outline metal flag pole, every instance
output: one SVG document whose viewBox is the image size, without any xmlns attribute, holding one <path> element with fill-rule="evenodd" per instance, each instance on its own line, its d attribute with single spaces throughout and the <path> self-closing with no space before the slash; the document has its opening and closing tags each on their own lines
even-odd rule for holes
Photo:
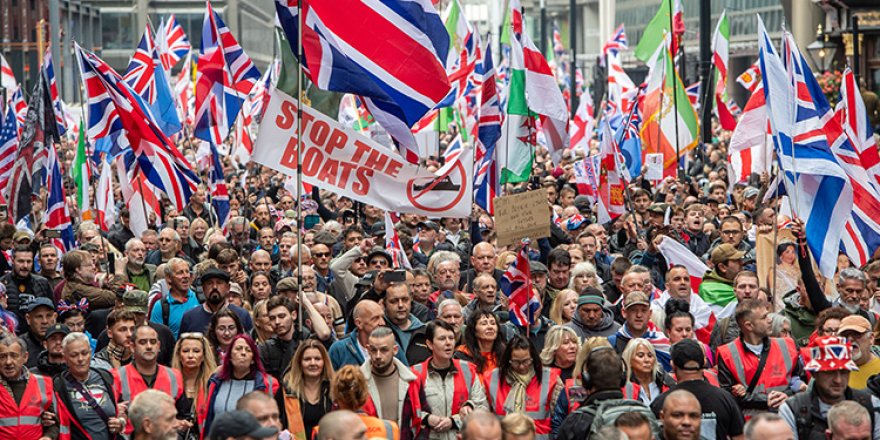
<svg viewBox="0 0 880 440">
<path fill-rule="evenodd" d="M 304 80 L 300 64 L 302 59 L 303 47 L 303 31 L 302 27 L 304 23 L 302 16 L 302 2 L 297 2 L 297 29 L 298 33 L 297 50 L 297 124 L 297 130 L 296 155 L 297 167 L 296 176 L 297 186 L 296 190 L 297 194 L 296 214 L 297 218 L 296 231 L 297 229 L 297 282 L 299 334 L 302 335 L 304 322 L 303 311 L 303 300 L 302 265 L 303 228 L 302 217 L 302 104 L 302 85 Z"/>
</svg>

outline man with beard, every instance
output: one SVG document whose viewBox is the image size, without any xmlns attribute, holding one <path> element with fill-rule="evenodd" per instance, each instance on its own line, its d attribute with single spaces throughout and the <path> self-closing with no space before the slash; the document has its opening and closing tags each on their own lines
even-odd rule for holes
<svg viewBox="0 0 880 440">
<path fill-rule="evenodd" d="M 428 408 L 423 404 L 425 392 L 420 389 L 418 377 L 402 362 L 395 358 L 399 350 L 392 330 L 387 327 L 378 327 L 370 334 L 368 347 L 370 359 L 361 366 L 370 394 L 363 410 L 368 415 L 397 423 L 401 431 L 414 431 L 417 426 L 422 423 L 419 415 L 421 408 Z M 412 438 L 412 436 L 401 434 L 401 438 Z"/>
<path fill-rule="evenodd" d="M 860 370 L 853 360 L 853 348 L 846 339 L 833 336 L 825 336 L 817 339 L 812 350 L 813 358 L 803 367 L 813 375 L 813 385 L 808 389 L 798 393 L 785 401 L 779 408 L 779 415 L 786 420 L 799 439 L 825 438 L 825 431 L 828 427 L 828 412 L 833 405 L 845 400 L 855 401 L 866 409 L 869 414 L 875 414 L 880 404 L 880 400 L 865 391 L 856 390 L 848 386 L 851 372 Z M 872 421 L 872 438 L 880 438 L 880 417 L 873 416 Z"/>
<path fill-rule="evenodd" d="M 106 347 L 96 352 L 91 362 L 93 368 L 99 369 L 108 372 L 115 368 L 129 364 L 132 358 L 132 336 L 135 325 L 135 319 L 134 314 L 125 310 L 118 309 L 111 312 L 107 318 L 107 325 L 106 329 L 109 342 Z"/>
<path fill-rule="evenodd" d="M 14 249 L 12 255 L 12 271 L 4 275 L 0 280 L 6 286 L 7 302 L 6 309 L 15 313 L 19 324 L 18 330 L 22 332 L 27 330 L 25 315 L 28 305 L 33 298 L 40 297 L 52 299 L 53 295 L 48 281 L 43 277 L 32 273 L 33 265 L 33 251 L 27 246 L 18 245 Z"/>
<path fill-rule="evenodd" d="M 140 290 L 149 292 L 156 279 L 156 266 L 154 265 L 145 263 L 146 247 L 142 241 L 138 239 L 131 239 L 125 245 L 125 258 L 115 264 L 122 265 L 124 268 L 125 281 L 135 285 Z"/>
<path fill-rule="evenodd" d="M 133 363 L 117 368 L 112 371 L 117 402 L 130 402 L 141 393 L 149 389 L 159 390 L 169 395 L 176 401 L 183 395 L 184 387 L 184 382 L 181 374 L 178 370 L 158 364 L 158 356 L 161 349 L 157 331 L 148 325 L 143 325 L 136 328 L 133 335 L 134 349 Z M 125 434 L 131 434 L 133 429 L 130 420 L 125 430 Z"/>
<path fill-rule="evenodd" d="M 200 279 L 203 291 L 206 299 L 204 303 L 184 313 L 181 321 L 180 334 L 192 332 L 206 333 L 214 313 L 224 308 L 228 308 L 237 314 L 246 332 L 250 332 L 253 327 L 253 320 L 247 311 L 233 304 L 228 304 L 228 296 L 230 288 L 230 276 L 225 272 L 216 268 L 209 268 L 202 275 Z"/>
<path fill-rule="evenodd" d="M 578 299 L 577 314 L 567 326 L 575 330 L 575 331 L 582 340 L 589 337 L 598 336 L 607 337 L 616 333 L 621 326 L 614 321 L 612 312 L 609 308 L 601 291 L 592 287 L 587 287 Z"/>
<path fill-rule="evenodd" d="M 132 424 L 134 431 L 131 440 L 172 440 L 177 439 L 177 413 L 174 400 L 163 392 L 155 390 L 146 390 L 135 398 L 127 412 Z"/>
<path fill-rule="evenodd" d="M 303 334 L 298 334 L 296 322 L 296 308 L 293 302 L 286 296 L 277 295 L 269 299 L 266 308 L 269 321 L 272 326 L 274 336 L 259 346 L 259 353 L 266 372 L 275 377 L 280 377 L 289 364 L 301 340 L 305 340 L 311 336 L 307 328 L 303 327 Z M 312 320 L 313 326 L 323 326 L 320 333 L 329 334 L 329 329 L 316 311 L 314 315 L 317 319 Z M 304 309 L 312 304 L 304 304 Z"/>
<path fill-rule="evenodd" d="M 55 323 L 46 330 L 42 346 L 44 349 L 37 357 L 36 365 L 30 371 L 49 377 L 53 377 L 67 370 L 67 366 L 64 360 L 62 345 L 63 338 L 70 333 L 69 329 L 63 324 Z"/>
</svg>

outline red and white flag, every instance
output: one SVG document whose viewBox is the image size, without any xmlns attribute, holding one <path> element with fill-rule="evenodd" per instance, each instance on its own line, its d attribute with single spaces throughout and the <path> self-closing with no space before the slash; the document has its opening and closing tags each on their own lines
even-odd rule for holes
<svg viewBox="0 0 880 440">
<path fill-rule="evenodd" d="M 756 89 L 761 82 L 761 74 L 759 64 L 759 60 L 755 60 L 757 61 L 739 76 L 737 77 L 736 81 L 745 88 L 752 92 Z"/>
<path fill-rule="evenodd" d="M 666 260 L 669 265 L 674 265 L 686 267 L 691 280 L 692 291 L 697 292 L 702 281 L 703 276 L 709 269 L 707 265 L 688 248 L 674 239 L 668 237 L 664 237 L 657 247 Z"/>
<path fill-rule="evenodd" d="M 17 87 L 17 82 L 14 73 L 6 59 L 0 53 L 0 87 L 4 88 L 8 93 L 12 93 Z"/>
<path fill-rule="evenodd" d="M 583 94 L 580 100 L 579 104 L 572 122 L 572 127 L 570 143 L 572 150 L 576 151 L 580 150 L 586 155 L 589 151 L 589 143 L 595 123 L 592 96 L 587 89 L 587 93 Z"/>
</svg>

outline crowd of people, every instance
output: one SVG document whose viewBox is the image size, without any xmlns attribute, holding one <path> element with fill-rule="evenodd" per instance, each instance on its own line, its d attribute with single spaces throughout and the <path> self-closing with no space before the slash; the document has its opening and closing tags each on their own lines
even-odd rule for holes
<svg viewBox="0 0 880 440">
<path fill-rule="evenodd" d="M 841 253 L 835 278 L 824 279 L 814 268 L 801 221 L 777 214 L 768 176 L 752 176 L 748 184 L 728 184 L 723 138 L 694 159 L 680 178 L 651 182 L 638 177 L 627 190 L 628 212 L 607 224 L 597 224 L 593 201 L 577 192 L 571 163 L 580 156 L 567 153 L 558 165 L 539 152 L 532 181 L 505 187 L 505 195 L 534 189 L 546 192 L 552 234 L 528 243 L 530 285 L 541 304 L 527 329 L 509 320 L 508 297 L 499 288 L 522 246 L 498 246 L 493 217 L 478 209 L 467 219 L 401 214 L 394 226 L 409 265 L 385 247 L 385 213 L 376 207 L 316 188 L 300 200 L 303 215 L 318 221 L 297 224 L 296 196 L 284 188 L 284 177 L 251 163 L 246 174 L 229 168 L 231 217 L 222 228 L 202 187 L 179 212 L 166 202 L 149 229 L 134 234 L 129 211 L 120 205 L 117 223 L 104 232 L 93 221 L 76 221 L 76 247 L 61 253 L 34 214 L 34 231 L 0 223 L 0 383 L 0 437 L 26 439 L 208 438 L 355 439 L 654 439 L 880 439 L 880 350 L 875 346 L 880 308 L 880 259 L 858 269 Z M 667 262 L 660 248 L 665 239 L 677 242 L 709 265 L 704 275 Z M 776 235 L 773 270 L 766 276 L 757 276 L 759 239 Z"/>
</svg>

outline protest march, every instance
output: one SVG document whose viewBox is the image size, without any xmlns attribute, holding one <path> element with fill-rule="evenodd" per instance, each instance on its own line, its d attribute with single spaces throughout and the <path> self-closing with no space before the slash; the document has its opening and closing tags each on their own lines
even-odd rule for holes
<svg viewBox="0 0 880 440">
<path fill-rule="evenodd" d="M 498 440 L 880 439 L 880 149 L 880 100 L 855 69 L 845 65 L 833 94 L 789 29 L 768 29 L 761 14 L 752 18 L 758 50 L 743 75 L 729 75 L 732 25 L 726 9 L 714 21 L 710 66 L 695 84 L 685 81 L 683 0 L 662 0 L 634 45 L 622 23 L 601 46 L 598 75 L 586 75 L 557 30 L 536 43 L 520 0 L 504 0 L 500 35 L 480 31 L 460 0 L 274 0 L 274 59 L 267 64 L 250 57 L 218 8 L 205 1 L 200 36 L 188 36 L 174 14 L 148 22 L 125 70 L 116 70 L 102 51 L 71 41 L 76 75 L 56 75 L 50 47 L 42 47 L 34 81 L 18 77 L 0 51 L 0 56 L 0 278 L 0 439 L 69 440 L 164 439 L 209 440 Z M 72 79 L 82 104 L 64 103 L 58 87 Z M 741 109 L 731 91 L 748 92 Z"/>
</svg>

